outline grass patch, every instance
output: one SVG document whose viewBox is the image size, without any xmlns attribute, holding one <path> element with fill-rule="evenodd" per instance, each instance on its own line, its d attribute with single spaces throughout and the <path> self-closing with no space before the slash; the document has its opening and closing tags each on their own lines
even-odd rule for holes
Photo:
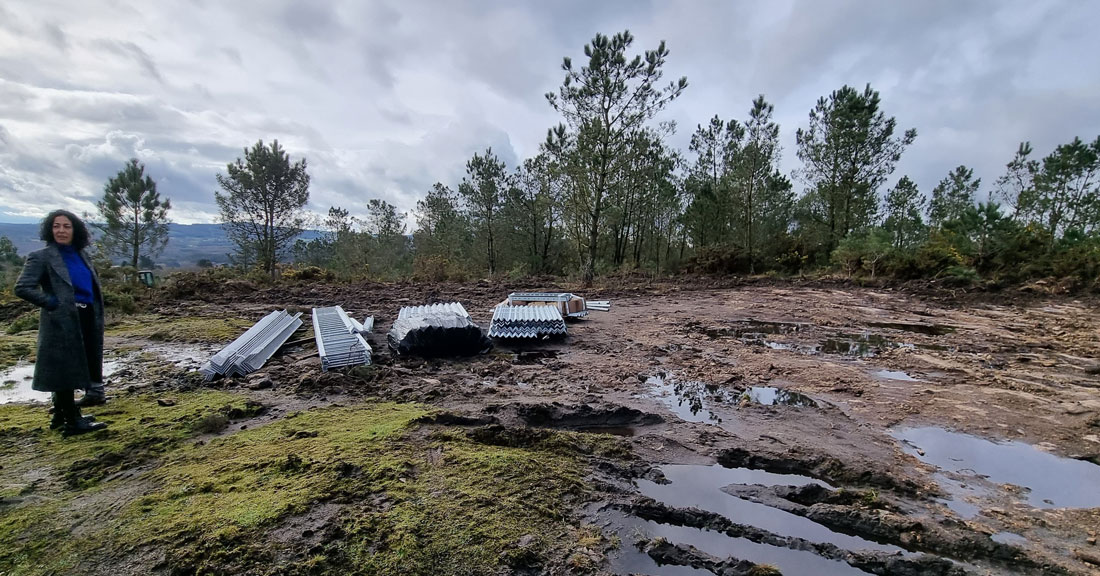
<svg viewBox="0 0 1100 576">
<path fill-rule="evenodd" d="M 495 574 L 543 564 L 550 548 L 569 549 L 581 541 L 591 544 L 599 536 L 572 524 L 566 514 L 586 492 L 584 458 L 591 453 L 614 452 L 613 441 L 584 435 L 551 433 L 535 441 L 513 446 L 487 443 L 462 429 L 420 429 L 428 409 L 403 403 L 315 409 L 201 444 L 177 441 L 194 434 L 209 414 L 242 401 L 224 393 L 178 393 L 174 407 L 158 407 L 153 397 L 136 398 L 116 414 L 96 413 L 112 424 L 108 435 L 92 435 L 66 440 L 35 429 L 45 412 L 0 407 L 0 434 L 26 439 L 0 451 L 1 457 L 25 458 L 24 463 L 0 468 L 5 485 L 31 460 L 45 460 L 60 473 L 79 469 L 100 477 L 98 483 L 60 482 L 62 490 L 51 492 L 48 505 L 21 496 L 0 506 L 0 572 L 33 575 L 73 571 L 72 561 L 125 564 L 137 550 L 162 550 L 173 574 L 229 574 L 233 573 L 310 574 L 336 572 L 351 574 Z M 137 482 L 145 487 L 109 511 L 101 529 L 85 537 L 57 532 L 73 525 L 63 517 L 77 502 L 120 491 Z M 292 517 L 328 501 L 341 505 L 322 544 L 276 542 L 270 535 Z M 152 439 L 156 465 L 132 476 L 122 474 L 103 480 L 103 471 L 132 469 L 136 462 L 129 453 Z M 142 441 L 125 438 L 144 434 Z"/>
<path fill-rule="evenodd" d="M 12 367 L 21 361 L 34 362 L 37 343 L 37 330 L 19 332 L 15 334 L 4 334 L 0 339 L 0 370 Z"/>
<path fill-rule="evenodd" d="M 106 334 L 117 337 L 140 338 L 155 341 L 193 343 L 227 343 L 237 338 L 256 322 L 237 318 L 213 317 L 163 317 L 152 314 L 141 314 L 120 317 L 110 322 L 106 329 Z"/>
</svg>

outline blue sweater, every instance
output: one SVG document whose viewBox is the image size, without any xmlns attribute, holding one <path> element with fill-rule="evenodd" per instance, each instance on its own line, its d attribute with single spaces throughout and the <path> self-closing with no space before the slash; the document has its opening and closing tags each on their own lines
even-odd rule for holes
<svg viewBox="0 0 1100 576">
<path fill-rule="evenodd" d="M 84 262 L 79 252 L 70 246 L 58 245 L 59 250 L 68 270 L 74 288 L 75 302 L 93 305 L 93 285 L 91 272 Z"/>
</svg>

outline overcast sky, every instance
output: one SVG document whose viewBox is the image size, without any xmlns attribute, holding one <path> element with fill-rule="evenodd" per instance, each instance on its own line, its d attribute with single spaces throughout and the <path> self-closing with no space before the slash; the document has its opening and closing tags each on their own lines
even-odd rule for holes
<svg viewBox="0 0 1100 576">
<path fill-rule="evenodd" d="M 294 160 L 305 156 L 312 177 L 310 209 L 321 214 L 334 204 L 362 217 L 369 198 L 381 198 L 408 212 L 437 180 L 456 187 L 468 157 L 490 145 L 510 166 L 536 153 L 549 127 L 560 121 L 543 97 L 560 86 L 562 56 L 583 62 L 582 46 L 596 34 L 632 30 L 638 52 L 665 40 L 670 51 L 665 77 L 688 76 L 689 88 L 661 117 L 679 123 L 671 144 L 684 150 L 693 129 L 713 116 L 744 119 L 756 94 L 765 93 L 782 128 L 785 172 L 798 168 L 794 136 L 818 98 L 845 84 L 880 90 L 885 112 L 919 133 L 889 183 L 908 173 L 926 194 L 956 164 L 972 166 L 988 191 L 1021 140 L 1030 140 L 1040 156 L 1077 136 L 1090 140 L 1100 135 L 1100 3 L 1087 1 L 997 0 L 980 1 L 782 0 L 769 2 L 699 1 L 370 1 L 286 0 L 143 2 L 127 0 L 10 0 L 0 3 L 0 221 L 30 222 L 59 206 L 78 212 L 93 211 L 105 181 L 135 156 L 174 205 L 169 216 L 178 223 L 216 222 L 215 175 L 258 140 L 278 139 Z"/>
</svg>

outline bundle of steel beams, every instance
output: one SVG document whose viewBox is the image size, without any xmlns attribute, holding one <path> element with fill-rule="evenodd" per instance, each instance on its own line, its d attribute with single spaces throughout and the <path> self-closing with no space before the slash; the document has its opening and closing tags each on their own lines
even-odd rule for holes
<svg viewBox="0 0 1100 576">
<path fill-rule="evenodd" d="M 473 322 L 466 310 L 459 302 L 401 308 L 388 335 L 389 345 L 399 354 L 416 354 L 424 356 L 470 355 L 486 350 L 491 346 L 491 342 L 482 332 L 479 326 Z"/>
<path fill-rule="evenodd" d="M 610 311 L 611 306 L 610 301 L 598 301 L 586 300 L 586 307 L 588 310 L 603 311 L 605 312 Z"/>
<path fill-rule="evenodd" d="M 271 312 L 239 337 L 208 360 L 199 370 L 209 381 L 219 374 L 228 376 L 247 374 L 259 369 L 287 340 L 304 323 L 300 320 L 301 312 L 291 316 L 287 310 Z"/>
<path fill-rule="evenodd" d="M 314 333 L 323 372 L 335 368 L 357 365 L 370 364 L 372 349 L 359 332 L 362 326 L 350 318 L 340 306 L 313 308 L 312 315 Z"/>
<path fill-rule="evenodd" d="M 494 313 L 489 330 L 489 336 L 497 338 L 540 338 L 546 336 L 566 335 L 567 331 L 565 322 L 559 310 L 554 306 L 516 306 L 501 304 L 494 309 Z"/>
</svg>

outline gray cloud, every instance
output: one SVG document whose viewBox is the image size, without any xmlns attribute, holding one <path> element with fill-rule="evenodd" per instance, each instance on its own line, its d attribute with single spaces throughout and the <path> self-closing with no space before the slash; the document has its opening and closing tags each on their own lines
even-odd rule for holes
<svg viewBox="0 0 1100 576">
<path fill-rule="evenodd" d="M 793 138 L 816 99 L 845 84 L 881 90 L 884 111 L 920 133 L 894 176 L 911 175 L 926 192 L 955 165 L 966 164 L 991 185 L 1021 140 L 1031 140 L 1040 156 L 1076 136 L 1100 135 L 1100 60 L 1084 56 L 1100 52 L 1100 40 L 1091 29 L 1100 7 L 1070 0 L 886 3 L 863 0 L 782 0 L 764 5 L 715 0 L 522 3 L 499 0 L 459 3 L 438 0 L 357 2 L 353 0 L 294 0 L 125 5 L 115 0 L 71 4 L 63 11 L 44 3 L 3 4 L 0 16 L 0 220 L 40 215 L 55 205 L 91 211 L 105 181 L 133 156 L 141 160 L 173 205 L 172 218 L 180 222 L 211 221 L 216 174 L 258 140 L 279 140 L 294 159 L 307 157 L 312 177 L 310 209 L 322 214 L 335 204 L 361 217 L 370 198 L 381 198 L 408 212 L 436 180 L 456 187 L 469 156 L 490 146 L 511 167 L 537 151 L 548 127 L 560 121 L 542 98 L 561 84 L 563 55 L 582 63 L 582 47 L 598 32 L 611 34 L 630 28 L 639 53 L 665 39 L 670 50 L 666 78 L 688 77 L 691 87 L 660 116 L 680 126 L 669 142 L 683 150 L 695 126 L 715 115 L 745 119 L 753 96 L 762 93 L 776 106 L 787 172 L 798 167 Z"/>
</svg>

